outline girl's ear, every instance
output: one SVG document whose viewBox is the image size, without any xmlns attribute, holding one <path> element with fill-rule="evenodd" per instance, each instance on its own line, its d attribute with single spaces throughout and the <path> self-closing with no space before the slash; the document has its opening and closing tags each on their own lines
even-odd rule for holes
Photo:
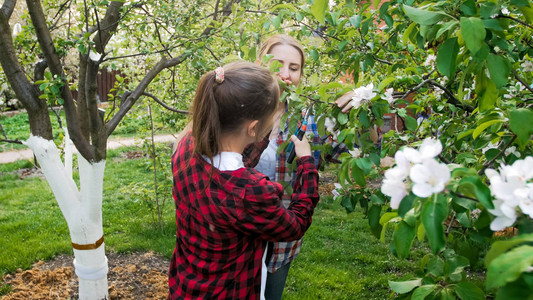
<svg viewBox="0 0 533 300">
<path fill-rule="evenodd" d="M 247 131 L 248 135 L 252 137 L 256 137 L 257 133 L 257 126 L 259 122 L 258 120 L 252 120 L 247 127 Z"/>
</svg>

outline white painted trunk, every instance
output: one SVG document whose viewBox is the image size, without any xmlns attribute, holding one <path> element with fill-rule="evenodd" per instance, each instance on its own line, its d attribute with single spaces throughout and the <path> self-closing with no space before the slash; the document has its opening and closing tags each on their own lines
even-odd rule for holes
<svg viewBox="0 0 533 300">
<path fill-rule="evenodd" d="M 105 166 L 105 161 L 90 163 L 78 154 L 78 159 L 80 182 L 79 190 L 72 177 L 71 162 L 67 161 L 72 158 L 70 148 L 67 152 L 65 166 L 61 161 L 59 152 L 54 142 L 33 135 L 24 143 L 33 151 L 50 186 L 67 223 L 70 233 L 72 243 L 80 245 L 88 245 L 93 244 L 103 236 L 102 212 L 103 181 Z M 90 250 L 74 250 L 74 261 L 75 271 L 79 279 L 79 299 L 108 299 L 108 283 L 107 279 L 108 265 L 105 253 L 105 243 L 97 248 Z M 65 147 L 69 147 L 71 143 L 66 143 Z"/>
</svg>

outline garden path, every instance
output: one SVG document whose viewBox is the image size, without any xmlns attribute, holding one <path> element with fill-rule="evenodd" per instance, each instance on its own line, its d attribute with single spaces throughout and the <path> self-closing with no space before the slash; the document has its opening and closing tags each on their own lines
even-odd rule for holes
<svg viewBox="0 0 533 300">
<path fill-rule="evenodd" d="M 4 164 L 14 162 L 17 160 L 26 159 L 33 159 L 33 152 L 29 149 L 22 149 L 18 150 L 4 152 L 0 152 L 0 164 Z M 108 149 L 115 149 L 120 147 L 138 145 L 142 144 L 142 138 L 112 138 L 108 140 Z M 175 135 L 171 134 L 165 135 L 158 135 L 154 136 L 154 141 L 157 143 L 172 142 L 176 140 Z M 75 154 L 77 152 L 73 149 Z"/>
</svg>

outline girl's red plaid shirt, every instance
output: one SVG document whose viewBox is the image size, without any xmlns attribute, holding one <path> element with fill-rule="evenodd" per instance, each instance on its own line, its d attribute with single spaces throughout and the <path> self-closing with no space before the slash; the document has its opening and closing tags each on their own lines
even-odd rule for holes
<svg viewBox="0 0 533 300">
<path fill-rule="evenodd" d="M 172 158 L 172 166 L 174 179 L 173 194 L 176 206 L 177 241 L 171 262 L 169 274 L 170 299 L 198 298 L 235 299 L 259 299 L 261 287 L 261 274 L 262 258 L 267 241 L 293 241 L 302 237 L 311 224 L 313 211 L 319 199 L 318 190 L 318 174 L 313 157 L 309 156 L 301 158 L 297 161 L 298 166 L 291 204 L 287 209 L 282 206 L 283 187 L 278 183 L 267 180 L 266 176 L 252 169 L 258 161 L 260 153 L 268 144 L 267 138 L 256 146 L 254 151 L 244 153 L 243 160 L 246 167 L 231 171 L 220 171 L 213 167 L 202 157 L 194 152 L 194 140 L 188 133 L 180 143 Z"/>
</svg>

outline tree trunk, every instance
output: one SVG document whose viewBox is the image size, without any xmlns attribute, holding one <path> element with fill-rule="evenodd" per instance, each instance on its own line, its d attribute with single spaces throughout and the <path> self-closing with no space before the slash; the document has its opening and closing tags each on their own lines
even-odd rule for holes
<svg viewBox="0 0 533 300">
<path fill-rule="evenodd" d="M 103 184 L 105 165 L 105 160 L 91 164 L 80 155 L 78 155 L 80 186 L 79 190 L 71 175 L 70 170 L 66 170 L 60 158 L 59 152 L 54 142 L 33 135 L 24 143 L 33 151 L 54 194 L 67 223 L 69 229 L 75 256 L 74 262 L 75 272 L 79 279 L 79 291 L 80 299 L 108 299 L 108 285 L 107 278 L 108 266 L 103 239 L 102 210 Z"/>
</svg>

